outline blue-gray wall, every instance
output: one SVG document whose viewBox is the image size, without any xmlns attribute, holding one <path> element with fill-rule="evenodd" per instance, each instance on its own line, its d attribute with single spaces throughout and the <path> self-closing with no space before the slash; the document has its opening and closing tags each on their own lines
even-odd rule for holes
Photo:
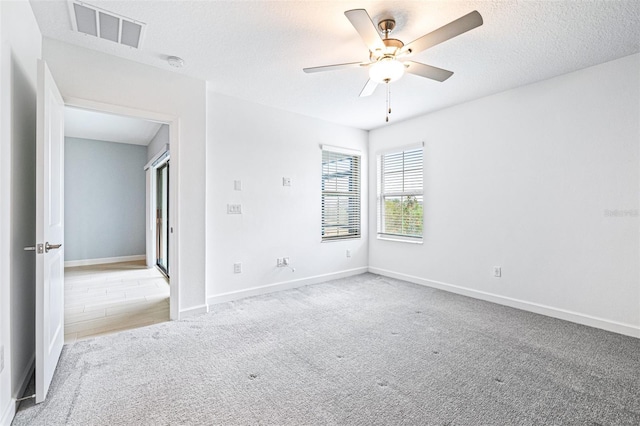
<svg viewBox="0 0 640 426">
<path fill-rule="evenodd" d="M 145 254 L 145 192 L 146 180 L 143 168 L 146 163 L 147 147 L 135 145 L 65 137 L 65 261 L 107 258 Z"/>
</svg>

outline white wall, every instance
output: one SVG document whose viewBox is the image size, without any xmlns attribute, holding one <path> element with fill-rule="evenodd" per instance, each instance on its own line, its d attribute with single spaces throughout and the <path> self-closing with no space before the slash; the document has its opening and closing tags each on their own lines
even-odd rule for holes
<svg viewBox="0 0 640 426">
<path fill-rule="evenodd" d="M 65 262 L 72 261 L 117 258 L 145 255 L 146 250 L 145 215 L 146 183 L 144 167 L 147 161 L 147 146 L 65 137 L 64 193 L 65 231 Z"/>
<path fill-rule="evenodd" d="M 632 56 L 484 98 L 370 132 L 370 230 L 369 263 L 372 270 L 430 285 L 640 337 L 639 226 L 640 55 Z M 425 144 L 425 221 L 424 244 L 418 245 L 378 240 L 375 236 L 375 155 L 378 150 L 423 140 Z M 493 278 L 492 266 L 502 266 L 503 278 Z"/>
<path fill-rule="evenodd" d="M 37 60 L 41 54 L 41 35 L 29 4 L 25 1 L 0 2 L 0 36 L 1 47 L 0 70 L 0 159 L 0 294 L 0 342 L 4 347 L 5 368 L 0 373 L 0 424 L 10 424 L 15 408 L 13 399 L 21 392 L 33 365 L 35 349 L 35 260 L 33 252 L 23 252 L 23 246 L 34 245 L 35 178 L 36 98 L 37 76 Z"/>
<path fill-rule="evenodd" d="M 48 63 L 63 96 L 83 99 L 179 117 L 179 145 L 176 151 L 172 144 L 172 182 L 174 171 L 178 172 L 178 199 L 174 198 L 178 207 L 178 223 L 173 225 L 179 251 L 180 311 L 184 313 L 202 312 L 206 311 L 205 278 L 205 145 L 206 123 L 205 117 L 206 99 L 206 82 L 183 76 L 176 72 L 162 70 L 109 55 L 45 38 L 43 42 L 43 56 Z"/>
<path fill-rule="evenodd" d="M 363 211 L 361 239 L 338 242 L 321 243 L 321 143 L 361 150 L 363 165 L 367 163 L 366 147 L 367 132 L 337 125 L 213 93 L 207 93 L 207 290 L 211 303 L 266 291 L 266 289 L 250 290 L 257 287 L 272 286 L 269 290 L 301 285 L 350 273 L 363 272 L 367 265 L 367 214 Z M 296 271 L 276 267 L 276 258 L 289 256 Z M 227 215 L 227 203 L 242 204 L 243 215 Z M 243 270 L 241 274 L 233 274 L 234 262 L 241 262 Z M 292 178 L 292 184 L 289 188 L 282 185 L 282 177 Z M 234 191 L 234 180 L 242 180 L 242 191 Z M 363 209 L 366 210 L 367 193 L 363 189 Z M 367 177 L 365 173 L 361 188 L 367 189 Z M 346 258 L 346 249 L 352 250 L 352 258 Z"/>
</svg>

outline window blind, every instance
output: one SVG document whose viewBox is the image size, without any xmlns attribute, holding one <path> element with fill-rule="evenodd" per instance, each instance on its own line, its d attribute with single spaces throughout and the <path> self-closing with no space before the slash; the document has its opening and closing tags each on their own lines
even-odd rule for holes
<svg viewBox="0 0 640 426">
<path fill-rule="evenodd" d="M 338 240 L 352 238 L 359 238 L 361 234 L 360 171 L 360 156 L 356 155 L 331 151 L 323 149 L 322 156 L 322 241 Z"/>
<path fill-rule="evenodd" d="M 392 236 L 414 239 L 421 239 L 423 231 L 423 148 L 407 150 L 380 155 L 378 159 L 378 234 L 382 236 Z"/>
</svg>

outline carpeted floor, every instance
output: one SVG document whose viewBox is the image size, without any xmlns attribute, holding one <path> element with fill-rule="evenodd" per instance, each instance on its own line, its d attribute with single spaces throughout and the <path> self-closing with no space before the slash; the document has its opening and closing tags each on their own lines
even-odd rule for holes
<svg viewBox="0 0 640 426">
<path fill-rule="evenodd" d="M 62 425 L 267 424 L 290 425 L 340 424 L 349 425 L 538 425 L 561 424 L 584 425 L 640 425 L 640 340 L 366 273 L 359 276 L 214 306 L 209 314 L 177 322 L 165 323 L 65 346 L 47 401 L 37 406 L 25 401 L 16 416 L 14 425 Z"/>
</svg>

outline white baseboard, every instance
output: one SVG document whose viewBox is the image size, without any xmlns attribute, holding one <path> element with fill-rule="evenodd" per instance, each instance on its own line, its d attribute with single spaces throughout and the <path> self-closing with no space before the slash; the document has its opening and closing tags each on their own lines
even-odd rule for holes
<svg viewBox="0 0 640 426">
<path fill-rule="evenodd" d="M 438 281 L 426 279 L 393 271 L 372 267 L 367 268 L 372 273 L 402 280 L 429 287 L 435 288 L 470 297 L 495 303 L 539 314 L 609 331 L 633 337 L 640 338 L 640 327 L 631 324 L 627 324 L 596 317 L 562 309 L 494 294 Z"/>
<path fill-rule="evenodd" d="M 104 264 L 124 262 L 137 261 L 142 260 L 146 260 L 146 255 L 134 255 L 130 256 L 125 256 L 105 258 L 88 259 L 80 260 L 65 261 L 64 264 L 65 267 L 70 267 L 83 266 Z"/>
<path fill-rule="evenodd" d="M 208 305 L 218 304 L 226 302 L 270 293 L 319 283 L 330 280 L 353 276 L 367 272 L 367 266 L 358 268 L 320 275 L 283 282 L 265 285 L 237 291 L 224 293 L 208 297 L 207 300 Z"/>
<path fill-rule="evenodd" d="M 179 311 L 179 319 L 183 319 L 186 318 L 200 315 L 204 314 L 208 312 L 208 306 L 206 305 L 200 305 L 196 306 L 185 309 Z"/>
<path fill-rule="evenodd" d="M 18 383 L 22 383 L 19 388 L 15 397 L 10 398 L 8 405 L 2 409 L 2 413 L 0 417 L 0 426 L 10 426 L 16 413 L 18 404 L 17 399 L 23 396 L 35 369 L 35 353 L 19 379 Z"/>
<path fill-rule="evenodd" d="M 0 418 L 0 426 L 10 426 L 12 422 L 16 412 L 16 399 L 11 397 L 7 406 L 2 408 L 2 415 Z"/>
</svg>

